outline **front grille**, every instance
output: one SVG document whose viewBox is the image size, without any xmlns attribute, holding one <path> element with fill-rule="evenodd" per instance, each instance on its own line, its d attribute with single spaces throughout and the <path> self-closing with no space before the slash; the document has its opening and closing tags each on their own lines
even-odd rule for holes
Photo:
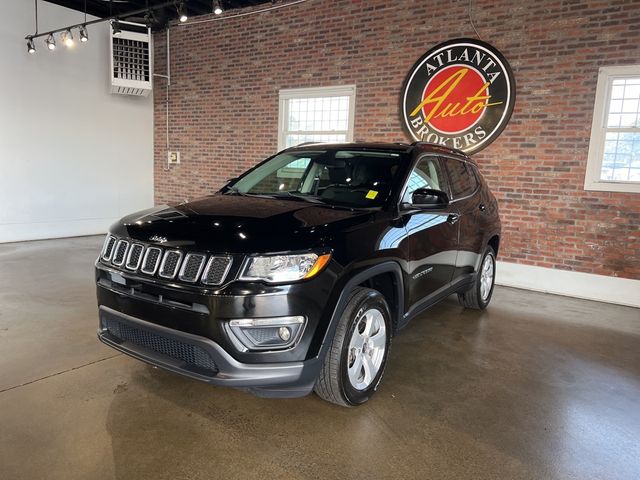
<svg viewBox="0 0 640 480">
<path fill-rule="evenodd" d="M 210 285 L 221 285 L 231 265 L 231 257 L 224 257 L 211 257 L 208 262 L 202 279 L 203 283 Z"/>
<path fill-rule="evenodd" d="M 179 275 L 179 279 L 183 281 L 191 282 L 192 283 L 197 281 L 202 271 L 206 257 L 201 254 L 188 254 L 185 258 L 182 268 Z"/>
<path fill-rule="evenodd" d="M 172 279 L 176 276 L 182 255 L 179 251 L 174 250 L 172 251 L 167 251 L 165 254 L 161 264 L 160 269 L 159 275 L 164 278 Z"/>
<path fill-rule="evenodd" d="M 127 258 L 126 264 L 126 268 L 132 270 L 137 270 L 139 267 L 142 259 L 142 255 L 144 251 L 144 246 L 140 244 L 133 244 L 130 249 Z"/>
<path fill-rule="evenodd" d="M 105 240 L 100 256 L 100 261 L 105 264 L 112 265 L 133 272 L 140 272 L 146 275 L 159 277 L 171 280 L 175 279 L 192 284 L 200 283 L 210 286 L 218 286 L 224 283 L 232 265 L 232 256 L 210 256 L 204 253 L 185 253 L 177 249 L 168 250 L 157 246 L 148 246 L 142 243 L 135 243 L 127 239 L 109 235 Z"/>
<path fill-rule="evenodd" d="M 122 266 L 125 260 L 126 254 L 130 243 L 125 240 L 120 240 L 117 244 L 115 250 L 112 261 L 114 265 Z"/>
<path fill-rule="evenodd" d="M 113 252 L 114 247 L 116 243 L 116 238 L 113 236 L 108 236 L 105 242 L 101 256 L 103 260 L 108 261 L 110 260 Z"/>
<path fill-rule="evenodd" d="M 146 274 L 153 275 L 155 274 L 158 268 L 161 259 L 162 249 L 155 247 L 149 247 L 145 254 L 141 271 Z"/>
<path fill-rule="evenodd" d="M 183 362 L 189 366 L 205 370 L 209 375 L 213 375 L 217 374 L 218 370 L 217 366 L 211 357 L 203 348 L 161 335 L 155 332 L 130 325 L 111 318 L 103 318 L 103 325 L 109 333 L 118 339 L 161 354 Z"/>
</svg>

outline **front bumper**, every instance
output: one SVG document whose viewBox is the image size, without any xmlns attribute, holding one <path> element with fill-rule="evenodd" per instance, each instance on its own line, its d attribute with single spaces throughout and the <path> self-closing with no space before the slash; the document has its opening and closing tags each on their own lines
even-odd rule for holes
<svg viewBox="0 0 640 480">
<path fill-rule="evenodd" d="M 169 328 L 134 317 L 105 306 L 99 306 L 100 324 L 98 337 L 103 343 L 128 355 L 151 364 L 186 376 L 213 384 L 245 389 L 259 396 L 280 397 L 298 397 L 310 393 L 321 368 L 321 364 L 318 358 L 295 362 L 252 364 L 239 362 L 227 353 L 220 345 L 208 338 Z"/>
</svg>

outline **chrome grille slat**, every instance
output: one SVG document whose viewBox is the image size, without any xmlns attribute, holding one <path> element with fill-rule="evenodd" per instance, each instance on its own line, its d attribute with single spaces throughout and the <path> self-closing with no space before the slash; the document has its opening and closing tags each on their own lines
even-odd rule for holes
<svg viewBox="0 0 640 480">
<path fill-rule="evenodd" d="M 134 271 L 138 269 L 141 263 L 143 256 L 144 250 L 144 246 L 141 244 L 132 244 L 129 250 L 126 261 L 125 265 L 127 269 Z"/>
<path fill-rule="evenodd" d="M 232 258 L 228 256 L 212 256 L 207 263 L 206 267 L 202 276 L 202 283 L 209 285 L 221 285 L 226 277 L 231 266 Z"/>
<path fill-rule="evenodd" d="M 160 277 L 168 279 L 174 279 L 178 271 L 182 258 L 182 253 L 177 250 L 170 250 L 165 252 L 160 266 L 159 275 Z"/>
<path fill-rule="evenodd" d="M 106 261 L 110 261 L 116 242 L 116 237 L 110 235 L 106 238 L 101 255 L 101 258 Z"/>
<path fill-rule="evenodd" d="M 192 283 L 196 282 L 199 278 L 205 263 L 206 256 L 202 254 L 192 253 L 187 254 L 180 270 L 179 278 L 180 280 Z"/>
<path fill-rule="evenodd" d="M 162 250 L 157 247 L 149 247 L 145 252 L 142 264 L 141 272 L 150 275 L 155 275 L 158 269 L 160 262 L 162 258 Z"/>
<path fill-rule="evenodd" d="M 129 247 L 129 242 L 125 240 L 121 239 L 116 245 L 113 255 L 112 263 L 117 266 L 122 266 L 125 262 L 127 251 Z"/>
</svg>

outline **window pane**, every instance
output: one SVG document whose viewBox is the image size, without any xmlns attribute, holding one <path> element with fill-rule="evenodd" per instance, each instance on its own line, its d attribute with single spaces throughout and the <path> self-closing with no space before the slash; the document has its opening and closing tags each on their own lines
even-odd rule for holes
<svg viewBox="0 0 640 480">
<path fill-rule="evenodd" d="M 413 193 L 420 188 L 427 188 L 446 191 L 445 178 L 439 159 L 434 157 L 428 157 L 421 160 L 410 174 L 407 185 L 407 189 L 404 194 L 402 201 L 406 203 L 411 203 Z"/>
<path fill-rule="evenodd" d="M 464 162 L 451 159 L 446 159 L 446 167 L 449 174 L 449 179 L 454 199 L 470 195 L 474 192 L 476 184 L 476 180 L 469 168 Z"/>
<path fill-rule="evenodd" d="M 287 124 L 289 132 L 303 131 L 301 132 L 328 131 L 348 131 L 349 105 L 349 96 L 342 96 L 340 97 L 317 97 L 294 99 L 288 99 L 289 104 Z"/>
<path fill-rule="evenodd" d="M 607 132 L 605 142 L 604 154 L 600 178 L 601 180 L 618 181 L 637 181 L 639 168 L 640 170 L 640 132 Z"/>
<path fill-rule="evenodd" d="M 637 78 L 633 77 L 624 79 L 615 79 L 611 88 L 611 93 L 608 112 L 607 126 L 615 128 L 617 127 L 626 128 L 640 127 L 640 77 Z"/>
</svg>

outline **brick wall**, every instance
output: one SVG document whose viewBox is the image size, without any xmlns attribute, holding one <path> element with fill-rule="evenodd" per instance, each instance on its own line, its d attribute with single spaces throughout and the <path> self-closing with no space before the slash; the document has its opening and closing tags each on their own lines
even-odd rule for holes
<svg viewBox="0 0 640 480">
<path fill-rule="evenodd" d="M 468 16 L 469 1 L 381 0 L 311 0 L 302 4 L 249 17 L 171 28 L 170 146 L 182 153 L 182 164 L 166 171 L 164 80 L 157 81 L 155 92 L 155 187 L 156 203 L 172 203 L 212 192 L 228 179 L 277 150 L 278 90 L 286 88 L 357 84 L 355 135 L 356 140 L 409 141 L 400 124 L 399 94 L 405 75 L 416 60 L 432 46 L 447 39 L 474 35 Z M 480 36 L 503 52 L 515 71 L 518 98 L 512 120 L 500 138 L 476 157 L 482 171 L 499 200 L 503 222 L 502 261 L 640 279 L 640 194 L 583 191 L 598 66 L 640 63 L 640 0 L 564 1 L 474 0 L 472 14 Z M 156 34 L 156 72 L 165 71 L 165 34 Z"/>
</svg>

